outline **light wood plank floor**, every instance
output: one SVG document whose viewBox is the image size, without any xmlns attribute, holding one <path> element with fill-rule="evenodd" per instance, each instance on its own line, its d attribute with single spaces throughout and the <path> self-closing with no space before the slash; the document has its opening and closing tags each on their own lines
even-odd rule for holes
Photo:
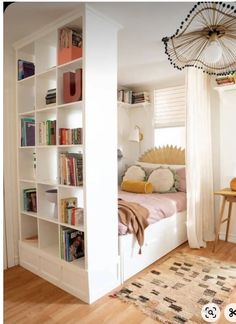
<svg viewBox="0 0 236 324">
<path fill-rule="evenodd" d="M 19 266 L 17 266 L 4 271 L 4 324 L 33 324 L 37 323 L 44 324 L 52 324 L 56 323 L 71 324 L 130 324 L 153 324 L 157 322 L 146 316 L 138 310 L 132 305 L 125 304 L 118 299 L 105 296 L 90 306 L 86 304 L 28 271 Z M 189 248 L 187 244 L 184 244 L 169 254 L 173 254 L 177 251 L 181 251 L 193 254 L 236 263 L 236 244 L 219 241 L 215 253 L 212 252 L 212 246 L 211 242 L 206 249 L 193 250 Z M 151 266 L 143 271 L 144 274 L 151 267 L 164 261 L 167 256 L 161 259 Z M 228 323 L 222 316 L 219 323 L 221 324 Z M 236 302 L 236 293 L 231 297 L 231 302 Z"/>
</svg>

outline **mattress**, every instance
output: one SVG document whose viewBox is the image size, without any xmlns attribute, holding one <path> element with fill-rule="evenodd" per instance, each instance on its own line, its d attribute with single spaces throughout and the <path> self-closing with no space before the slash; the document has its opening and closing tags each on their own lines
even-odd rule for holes
<svg viewBox="0 0 236 324">
<path fill-rule="evenodd" d="M 171 216 L 179 212 L 186 210 L 186 192 L 167 193 L 161 194 L 157 193 L 145 194 L 140 194 L 123 191 L 120 188 L 118 191 L 118 198 L 122 199 L 126 201 L 134 202 L 138 203 L 144 207 L 148 209 L 149 213 L 148 222 L 149 225 L 157 222 L 163 219 Z M 129 227 L 119 222 L 119 226 L 118 230 L 120 235 L 124 235 L 128 233 L 132 233 L 132 228 Z"/>
</svg>

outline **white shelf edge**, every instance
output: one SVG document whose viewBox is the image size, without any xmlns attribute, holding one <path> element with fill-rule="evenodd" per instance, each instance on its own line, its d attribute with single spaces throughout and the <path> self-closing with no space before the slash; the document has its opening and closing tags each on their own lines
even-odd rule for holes
<svg viewBox="0 0 236 324">
<path fill-rule="evenodd" d="M 40 180 L 35 181 L 38 183 L 36 184 L 42 185 L 57 186 L 58 186 L 58 182 L 56 181 L 52 181 Z"/>
<path fill-rule="evenodd" d="M 46 70 L 35 74 L 36 77 L 44 76 L 45 75 L 55 71 L 56 72 L 57 65 L 56 67 L 56 65 L 52 67 L 50 67 L 50 68 Z"/>
<path fill-rule="evenodd" d="M 217 86 L 212 89 L 222 92 L 225 91 L 233 90 L 236 90 L 236 84 L 230 84 L 232 85 L 227 85 Z"/>
<path fill-rule="evenodd" d="M 65 223 L 60 222 L 59 224 L 62 226 L 70 228 L 84 232 L 85 230 L 84 225 L 82 225 L 76 226 L 71 224 Z"/>
<path fill-rule="evenodd" d="M 29 80 L 33 80 L 35 78 L 35 74 L 31 76 L 20 80 L 17 80 L 17 84 L 25 83 L 29 81 Z"/>
<path fill-rule="evenodd" d="M 17 148 L 22 149 L 34 149 L 37 147 L 35 146 L 20 146 Z"/>
<path fill-rule="evenodd" d="M 35 110 L 33 110 L 29 111 L 20 113 L 18 113 L 19 116 L 23 116 L 31 114 L 31 115 L 35 114 Z"/>
<path fill-rule="evenodd" d="M 80 58 L 70 61 L 60 65 L 57 65 L 57 67 L 58 69 L 66 67 L 71 65 L 75 63 L 77 63 L 81 61 L 82 62 L 83 61 L 83 57 L 80 57 Z"/>
<path fill-rule="evenodd" d="M 58 184 L 58 187 L 65 188 L 74 188 L 78 189 L 83 188 L 82 184 L 81 186 L 76 186 L 68 185 Z"/>
<path fill-rule="evenodd" d="M 34 179 L 24 179 L 20 178 L 19 181 L 22 182 L 32 183 L 36 184 L 36 180 Z"/>
<path fill-rule="evenodd" d="M 64 262 L 62 263 L 66 263 L 69 267 L 71 265 L 76 268 L 78 268 L 84 270 L 85 270 L 85 257 L 80 257 L 82 258 L 79 258 L 70 262 L 63 259 L 60 260 Z"/>
<path fill-rule="evenodd" d="M 33 217 L 38 218 L 37 213 L 35 212 L 28 212 L 24 210 L 21 210 L 20 213 L 28 216 L 32 216 Z"/>
<path fill-rule="evenodd" d="M 150 105 L 150 102 L 145 102 L 132 104 L 118 101 L 117 103 L 119 107 L 128 108 L 142 108 Z"/>
<path fill-rule="evenodd" d="M 41 112 L 48 111 L 54 109 L 58 108 L 56 107 L 58 106 L 54 103 L 50 104 L 47 106 L 52 105 L 49 107 L 38 108 L 34 111 L 38 113 Z"/>
<path fill-rule="evenodd" d="M 53 223 L 58 225 L 58 220 L 56 219 L 51 218 L 47 217 L 39 216 L 38 214 L 38 219 L 49 222 Z"/>
<path fill-rule="evenodd" d="M 31 241 L 26 239 L 22 239 L 21 242 L 22 243 L 30 247 L 34 248 L 38 248 L 38 241 Z"/>
<path fill-rule="evenodd" d="M 61 144 L 57 146 L 60 148 L 69 147 L 78 147 L 82 149 L 83 149 L 83 144 L 64 144 L 66 145 Z"/>
<path fill-rule="evenodd" d="M 57 105 L 57 108 L 61 109 L 60 108 L 70 107 L 68 106 L 82 105 L 83 103 L 83 102 L 81 99 L 80 101 L 76 101 L 68 103 L 61 104 Z"/>
</svg>

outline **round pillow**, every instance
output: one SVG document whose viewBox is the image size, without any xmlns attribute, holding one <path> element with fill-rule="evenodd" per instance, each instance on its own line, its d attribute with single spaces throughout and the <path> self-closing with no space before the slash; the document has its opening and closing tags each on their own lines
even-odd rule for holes
<svg viewBox="0 0 236 324">
<path fill-rule="evenodd" d="M 127 169 L 123 178 L 123 181 L 129 180 L 136 181 L 144 181 L 146 177 L 145 171 L 139 166 L 137 166 L 133 165 Z"/>
<path fill-rule="evenodd" d="M 166 168 L 158 168 L 151 173 L 148 179 L 148 182 L 152 183 L 154 190 L 154 192 L 164 193 L 165 192 L 172 192 L 177 191 L 172 187 L 174 187 L 175 181 L 173 172 L 170 169 Z"/>
</svg>

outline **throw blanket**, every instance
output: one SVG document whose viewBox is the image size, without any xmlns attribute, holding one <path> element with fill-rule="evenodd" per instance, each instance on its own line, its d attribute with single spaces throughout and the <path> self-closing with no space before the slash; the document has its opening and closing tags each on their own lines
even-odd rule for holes
<svg viewBox="0 0 236 324">
<path fill-rule="evenodd" d="M 123 224 L 129 227 L 129 229 L 131 225 L 131 230 L 129 230 L 129 232 L 133 232 L 136 237 L 140 247 L 139 254 L 141 254 L 141 248 L 144 242 L 144 231 L 145 229 L 148 225 L 148 220 L 149 213 L 148 209 L 147 209 L 139 204 L 134 202 L 128 202 L 121 199 L 118 199 L 118 211 L 119 221 Z"/>
</svg>

